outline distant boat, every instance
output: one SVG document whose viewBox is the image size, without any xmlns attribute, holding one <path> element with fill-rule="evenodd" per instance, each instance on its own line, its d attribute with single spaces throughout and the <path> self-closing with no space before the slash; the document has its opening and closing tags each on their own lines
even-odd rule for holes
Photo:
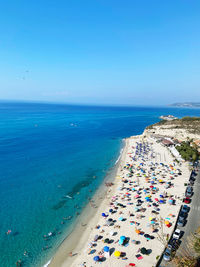
<svg viewBox="0 0 200 267">
<path fill-rule="evenodd" d="M 77 124 L 73 123 L 70 123 L 70 126 L 75 127 L 77 127 Z"/>
<path fill-rule="evenodd" d="M 68 195 L 64 196 L 71 199 L 72 199 L 72 197 Z"/>
</svg>

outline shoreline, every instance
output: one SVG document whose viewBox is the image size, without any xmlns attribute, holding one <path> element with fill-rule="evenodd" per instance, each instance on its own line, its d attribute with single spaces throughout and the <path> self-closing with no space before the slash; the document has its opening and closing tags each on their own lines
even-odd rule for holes
<svg viewBox="0 0 200 267">
<path fill-rule="evenodd" d="M 125 139 L 125 143 L 123 151 L 114 174 L 112 173 L 113 177 L 111 177 L 114 184 L 114 186 L 107 188 L 104 192 L 102 190 L 104 183 L 98 189 L 93 199 L 98 202 L 98 209 L 94 210 L 88 206 L 83 211 L 87 217 L 87 227 L 82 227 L 79 221 L 72 232 L 63 242 L 52 259 L 51 263 L 47 266 L 52 267 L 60 267 L 79 266 L 81 262 L 86 262 L 86 258 L 90 261 L 88 266 L 93 266 L 94 261 L 90 259 L 86 251 L 89 249 L 85 246 L 92 240 L 92 236 L 97 235 L 96 225 L 102 225 L 105 223 L 105 219 L 101 217 L 101 212 L 107 211 L 113 194 L 119 194 L 119 186 L 123 185 L 122 177 L 125 177 L 124 172 L 124 166 L 130 159 L 130 152 L 137 142 L 143 142 L 145 138 L 150 141 L 155 149 L 155 156 L 156 154 L 155 162 L 161 162 L 161 154 L 164 153 L 162 156 L 163 160 L 169 164 L 174 161 L 167 148 L 163 147 L 148 136 L 144 134 L 129 137 Z M 174 215 L 171 221 L 172 227 L 166 230 L 165 234 L 170 236 L 175 225 L 177 216 L 182 202 L 179 200 L 184 192 L 184 182 L 186 182 L 189 176 L 188 170 L 187 166 L 183 164 L 181 168 L 184 174 L 182 178 L 182 182 L 176 184 L 176 190 L 172 189 L 173 193 L 178 195 L 178 199 L 176 201 L 176 205 L 172 207 L 168 205 L 171 209 Z M 153 266 L 158 261 L 154 259 L 163 253 L 164 245 L 159 243 L 161 241 L 155 240 L 151 240 L 153 246 L 151 250 L 153 254 L 149 256 L 148 261 L 145 266 Z M 112 257 L 112 265 L 110 265 L 110 257 L 108 262 L 102 263 L 102 266 L 111 266 L 115 265 L 120 267 L 122 263 Z M 166 215 L 166 211 L 161 209 L 160 215 L 163 219 Z M 130 235 L 132 231 L 126 226 L 123 231 L 126 230 Z M 138 262 L 136 266 L 144 266 L 144 261 Z M 144 246 L 149 245 L 142 240 L 141 242 Z M 73 257 L 69 257 L 70 252 L 72 252 Z M 148 212 L 147 216 L 152 216 L 150 212 Z M 127 207 L 130 213 L 131 206 Z M 118 250 L 122 249 L 116 245 Z M 98 201 L 99 195 L 101 198 L 99 202 Z M 144 222 L 141 226 L 145 227 Z M 116 216 L 115 218 L 116 222 L 118 220 Z M 108 231 L 105 235 L 109 235 Z M 144 187 L 144 181 L 143 183 L 143 189 Z M 124 232 L 120 233 L 124 235 Z"/>
<path fill-rule="evenodd" d="M 69 257 L 69 253 L 73 251 L 77 251 L 81 245 L 79 243 L 84 243 L 87 241 L 88 233 L 91 232 L 91 228 L 97 224 L 99 217 L 99 209 L 102 209 L 102 207 L 107 205 L 107 200 L 106 195 L 108 191 L 114 192 L 115 187 L 115 177 L 123 161 L 123 157 L 125 157 L 126 151 L 128 144 L 128 139 L 132 137 L 124 138 L 123 137 L 122 142 L 123 142 L 119 152 L 119 156 L 115 162 L 115 164 L 112 168 L 111 173 L 108 172 L 101 184 L 95 193 L 93 197 L 94 202 L 99 207 L 96 209 L 92 208 L 89 202 L 86 206 L 82 211 L 80 217 L 78 218 L 72 231 L 62 242 L 58 248 L 56 252 L 52 257 L 43 267 L 59 267 L 64 265 L 62 264 L 70 264 L 74 261 L 74 257 Z M 106 187 L 104 182 L 113 182 L 114 184 L 112 187 Z M 82 226 L 83 220 L 86 226 Z M 78 240 L 79 242 L 77 245 Z M 83 214 L 88 214 L 86 215 Z"/>
</svg>

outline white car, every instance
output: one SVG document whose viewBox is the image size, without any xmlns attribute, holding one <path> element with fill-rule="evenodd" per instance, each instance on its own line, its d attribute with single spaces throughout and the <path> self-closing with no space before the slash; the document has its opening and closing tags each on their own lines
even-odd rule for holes
<svg viewBox="0 0 200 267">
<path fill-rule="evenodd" d="M 181 234 L 181 230 L 180 229 L 176 229 L 173 234 L 173 238 L 175 239 L 179 239 Z"/>
</svg>

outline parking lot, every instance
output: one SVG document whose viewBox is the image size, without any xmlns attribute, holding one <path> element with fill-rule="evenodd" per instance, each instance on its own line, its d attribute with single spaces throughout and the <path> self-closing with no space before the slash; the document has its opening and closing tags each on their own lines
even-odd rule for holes
<svg viewBox="0 0 200 267">
<path fill-rule="evenodd" d="M 189 207 L 189 211 L 186 216 L 184 226 L 179 226 L 175 227 L 181 230 L 180 242 L 180 245 L 176 251 L 176 255 L 180 254 L 179 253 L 182 248 L 187 248 L 187 239 L 190 235 L 190 234 L 195 232 L 196 230 L 200 225 L 200 212 L 197 211 L 200 211 L 200 193 L 199 195 L 200 187 L 200 176 L 199 167 L 198 165 L 198 170 L 196 174 L 191 176 L 195 178 L 195 179 L 193 187 L 193 193 L 191 197 L 191 201 L 189 204 L 183 203 L 183 205 L 187 205 Z M 158 266 L 161 267 L 175 267 L 171 261 L 165 261 L 163 258 L 161 262 Z M 177 223 L 179 220 L 178 218 Z"/>
</svg>

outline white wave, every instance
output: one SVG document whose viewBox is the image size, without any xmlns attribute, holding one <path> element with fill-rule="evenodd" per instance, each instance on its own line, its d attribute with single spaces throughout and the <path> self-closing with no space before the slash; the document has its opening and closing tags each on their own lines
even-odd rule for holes
<svg viewBox="0 0 200 267">
<path fill-rule="evenodd" d="M 115 165 L 118 163 L 122 155 L 124 149 L 123 147 L 120 151 L 120 154 L 118 158 L 115 163 Z"/>
<path fill-rule="evenodd" d="M 43 266 L 44 267 L 48 267 L 51 261 L 51 259 Z"/>
</svg>

